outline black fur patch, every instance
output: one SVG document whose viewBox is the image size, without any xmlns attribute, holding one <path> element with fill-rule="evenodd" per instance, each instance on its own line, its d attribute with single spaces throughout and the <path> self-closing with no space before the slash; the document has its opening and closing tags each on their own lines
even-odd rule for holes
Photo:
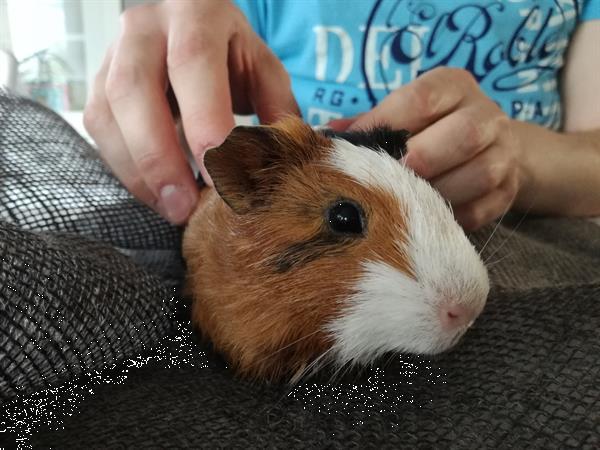
<svg viewBox="0 0 600 450">
<path fill-rule="evenodd" d="M 300 267 L 325 256 L 332 256 L 341 253 L 356 240 L 348 237 L 334 234 L 328 231 L 324 231 L 307 240 L 291 245 L 271 260 L 271 264 L 277 273 L 284 273 L 294 268 Z"/>
<path fill-rule="evenodd" d="M 406 143 L 411 134 L 406 130 L 393 130 L 387 126 L 380 126 L 364 131 L 339 132 L 329 129 L 323 129 L 318 131 L 328 138 L 338 138 L 343 139 L 355 145 L 368 148 L 372 150 L 379 151 L 383 150 L 395 159 L 401 159 L 406 152 Z"/>
</svg>

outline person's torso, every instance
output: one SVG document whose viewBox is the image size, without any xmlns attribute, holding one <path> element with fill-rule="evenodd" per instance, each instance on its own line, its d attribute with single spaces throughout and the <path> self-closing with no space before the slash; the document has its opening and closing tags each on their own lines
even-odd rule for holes
<svg viewBox="0 0 600 450">
<path fill-rule="evenodd" d="M 351 116 L 370 109 L 391 91 L 409 82 L 423 72 L 441 66 L 463 67 L 473 73 L 482 88 L 511 117 L 558 129 L 562 120 L 558 79 L 570 38 L 582 11 L 584 0 L 298 0 L 292 1 L 266 0 L 260 6 L 255 27 L 282 61 L 291 75 L 293 88 L 305 119 L 311 124 L 321 124 L 335 118 Z"/>
</svg>

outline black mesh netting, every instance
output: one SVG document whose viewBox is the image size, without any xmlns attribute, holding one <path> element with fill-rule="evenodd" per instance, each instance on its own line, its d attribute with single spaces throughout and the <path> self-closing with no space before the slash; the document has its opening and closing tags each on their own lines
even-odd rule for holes
<svg viewBox="0 0 600 450">
<path fill-rule="evenodd" d="M 84 373 L 114 364 L 153 346 L 172 328 L 173 292 L 168 285 L 133 263 L 122 252 L 134 257 L 152 269 L 172 267 L 177 263 L 179 232 L 134 200 L 112 177 L 87 143 L 58 116 L 34 103 L 0 92 L 0 405 L 10 399 L 61 383 Z"/>
<path fill-rule="evenodd" d="M 490 270 L 492 290 L 484 312 L 456 350 L 432 359 L 394 354 L 371 367 L 332 378 L 328 372 L 293 387 L 246 382 L 235 378 L 215 353 L 190 330 L 186 304 L 173 315 L 172 287 L 177 285 L 182 272 L 178 252 L 179 233 L 129 197 L 102 167 L 84 141 L 55 115 L 29 102 L 2 94 L 0 98 L 0 400 L 0 439 L 22 439 L 26 430 L 32 447 L 81 448 L 264 447 L 323 448 L 600 448 L 600 227 L 584 220 L 507 218 L 482 252 Z M 491 227 L 472 237 L 480 248 L 492 232 Z"/>
</svg>

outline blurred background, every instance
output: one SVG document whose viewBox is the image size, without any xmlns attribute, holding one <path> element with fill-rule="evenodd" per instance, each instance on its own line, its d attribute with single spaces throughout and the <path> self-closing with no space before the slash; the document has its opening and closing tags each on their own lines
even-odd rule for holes
<svg viewBox="0 0 600 450">
<path fill-rule="evenodd" d="M 108 46 L 117 37 L 119 30 L 119 16 L 125 8 L 143 2 L 143 0 L 0 0 L 0 85 L 18 93 L 29 97 L 46 105 L 63 116 L 82 134 L 87 137 L 82 125 L 82 116 L 88 92 Z"/>
</svg>

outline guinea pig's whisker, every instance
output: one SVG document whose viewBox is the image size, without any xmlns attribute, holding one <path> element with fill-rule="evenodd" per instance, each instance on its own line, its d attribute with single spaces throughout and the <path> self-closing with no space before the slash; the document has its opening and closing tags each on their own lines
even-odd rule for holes
<svg viewBox="0 0 600 450">
<path fill-rule="evenodd" d="M 286 389 L 286 393 L 282 395 L 277 403 L 280 403 L 284 398 L 289 396 L 295 388 L 297 384 L 315 374 L 322 366 L 322 365 L 327 364 L 324 360 L 330 353 L 334 349 L 331 347 L 326 350 L 308 365 L 293 376 L 288 384 L 290 389 Z"/>
<path fill-rule="evenodd" d="M 293 376 L 291 380 L 290 379 L 290 384 L 294 385 L 313 375 L 315 371 L 319 370 L 324 362 L 325 357 L 329 356 L 330 352 L 333 350 L 333 346 L 322 353 L 309 364 Z"/>
<path fill-rule="evenodd" d="M 352 362 L 348 362 L 346 363 L 340 364 L 336 370 L 334 372 L 329 379 L 328 384 L 332 384 L 336 381 L 343 378 L 350 370 L 352 370 L 355 365 L 356 364 Z"/>
<path fill-rule="evenodd" d="M 298 339 L 286 345 L 271 353 L 266 356 L 255 362 L 255 364 L 259 364 L 267 359 L 268 359 L 274 355 L 296 344 L 301 341 L 310 337 L 316 334 L 322 330 L 317 329 L 313 332 Z"/>
<path fill-rule="evenodd" d="M 509 253 L 492 262 L 486 263 L 486 266 L 489 267 L 490 267 L 500 262 L 510 256 L 512 256 L 512 253 Z"/>
<path fill-rule="evenodd" d="M 335 380 L 341 378 L 341 376 L 338 377 L 338 376 L 343 369 L 349 364 L 347 363 L 338 366 L 331 375 L 327 383 L 329 385 L 334 384 Z"/>
<path fill-rule="evenodd" d="M 451 341 L 451 346 L 454 346 L 460 339 L 466 330 L 462 329 L 464 330 L 459 330 L 454 336 Z"/>
<path fill-rule="evenodd" d="M 384 369 L 390 366 L 390 365 L 397 356 L 397 354 L 395 353 L 391 353 L 389 357 L 388 357 L 386 362 L 384 363 L 382 368 Z"/>
<path fill-rule="evenodd" d="M 331 347 L 326 350 L 307 366 L 300 371 L 292 377 L 288 384 L 289 389 L 287 388 L 285 389 L 285 393 L 279 397 L 279 398 L 269 409 L 265 408 L 263 411 L 269 412 L 282 402 L 285 398 L 289 397 L 299 382 L 313 375 L 315 371 L 319 370 L 322 367 L 318 365 L 323 363 L 324 358 L 334 349 Z M 308 373 L 310 370 L 311 374 Z"/>
<path fill-rule="evenodd" d="M 531 207 L 523 214 L 523 215 L 519 221 L 502 243 L 489 255 L 488 256 L 484 262 L 484 264 L 488 264 L 487 263 L 510 239 L 514 234 L 517 230 L 524 220 Z"/>
<path fill-rule="evenodd" d="M 354 364 L 348 364 L 344 369 L 344 370 L 340 378 L 342 378 L 346 376 L 350 371 L 355 369 L 355 367 L 358 367 Z M 366 366 L 358 366 L 362 371 L 366 370 Z"/>
<path fill-rule="evenodd" d="M 496 224 L 490 235 L 479 252 L 480 257 L 481 255 L 499 228 L 500 225 L 502 221 L 503 220 L 510 209 L 510 205 L 504 212 Z"/>
</svg>

